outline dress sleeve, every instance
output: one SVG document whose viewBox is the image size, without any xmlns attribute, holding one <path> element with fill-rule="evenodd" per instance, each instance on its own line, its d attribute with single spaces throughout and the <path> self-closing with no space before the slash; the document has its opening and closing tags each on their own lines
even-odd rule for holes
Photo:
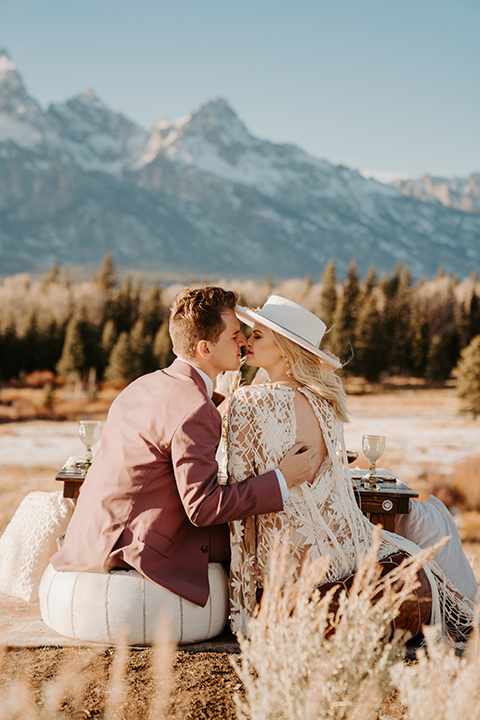
<svg viewBox="0 0 480 720">
<path fill-rule="evenodd" d="M 257 580 L 256 573 L 256 544 L 257 520 L 255 516 L 240 520 L 230 522 L 231 565 L 230 570 L 230 606 L 231 628 L 234 633 L 248 634 L 248 621 L 254 610 L 256 603 Z M 256 426 L 253 407 L 244 396 L 233 395 L 229 408 L 227 441 L 228 453 L 228 480 L 231 485 L 256 474 L 255 455 Z"/>
<path fill-rule="evenodd" d="M 228 416 L 227 442 L 228 454 L 228 466 L 229 484 L 237 483 L 257 474 L 254 460 L 255 426 L 254 408 L 245 396 L 233 395 L 230 405 Z"/>
</svg>

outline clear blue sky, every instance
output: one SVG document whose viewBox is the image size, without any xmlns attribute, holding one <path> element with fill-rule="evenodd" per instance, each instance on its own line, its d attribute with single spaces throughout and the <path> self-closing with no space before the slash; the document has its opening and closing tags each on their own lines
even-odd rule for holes
<svg viewBox="0 0 480 720">
<path fill-rule="evenodd" d="M 149 129 L 160 114 L 172 119 L 192 112 L 209 98 L 224 96 L 254 134 L 275 141 L 296 143 L 314 155 L 358 169 L 416 176 L 424 173 L 463 176 L 480 169 L 480 2 L 474 0 L 84 0 L 12 0 L 2 6 L 0 16 L 0 43 L 15 61 L 30 94 L 46 108 L 51 101 L 63 101 L 91 86 L 104 102 Z"/>
</svg>

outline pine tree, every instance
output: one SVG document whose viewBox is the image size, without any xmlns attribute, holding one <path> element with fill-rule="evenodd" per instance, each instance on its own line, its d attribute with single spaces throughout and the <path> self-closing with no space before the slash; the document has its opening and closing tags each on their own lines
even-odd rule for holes
<svg viewBox="0 0 480 720">
<path fill-rule="evenodd" d="M 343 359 L 349 356 L 354 350 L 353 345 L 355 337 L 355 329 L 357 321 L 357 317 L 359 301 L 361 291 L 359 278 L 357 270 L 356 261 L 353 259 L 351 260 L 346 279 L 343 285 L 343 293 L 340 299 L 337 303 L 334 320 L 334 326 L 331 333 L 331 347 L 334 353 Z M 351 363 L 348 367 L 351 372 L 354 369 Z"/>
<path fill-rule="evenodd" d="M 132 328 L 136 318 L 134 316 L 134 300 L 132 292 L 132 279 L 128 274 L 119 290 L 115 303 L 113 305 L 111 314 L 115 322 L 116 328 L 119 333 L 126 331 L 129 332 Z"/>
<path fill-rule="evenodd" d="M 460 399 L 464 401 L 462 411 L 471 412 L 475 419 L 480 415 L 480 335 L 477 335 L 461 353 L 460 359 L 454 371 L 456 379 L 456 391 Z"/>
<path fill-rule="evenodd" d="M 38 369 L 46 369 L 54 372 L 57 363 L 60 357 L 64 339 L 61 331 L 54 317 L 51 313 L 39 327 L 39 349 L 38 353 L 39 361 Z"/>
<path fill-rule="evenodd" d="M 469 311 L 469 338 L 470 340 L 477 336 L 480 332 L 480 297 L 473 290 L 472 295 L 470 302 Z"/>
<path fill-rule="evenodd" d="M 77 316 L 72 317 L 67 326 L 61 357 L 56 366 L 56 371 L 58 375 L 65 377 L 75 373 L 83 373 L 85 369 L 85 364 L 86 358 L 81 328 L 81 323 Z"/>
<path fill-rule="evenodd" d="M 146 333 L 154 337 L 158 331 L 164 319 L 164 314 L 161 302 L 162 290 L 155 284 L 150 287 L 146 293 L 142 309 L 142 314 L 145 330 Z"/>
<path fill-rule="evenodd" d="M 152 337 L 145 334 L 144 324 L 142 320 L 138 320 L 132 329 L 129 339 L 131 352 L 132 368 L 134 378 L 157 369 L 158 364 L 153 352 L 152 341 Z"/>
<path fill-rule="evenodd" d="M 109 358 L 114 346 L 118 339 L 118 333 L 114 321 L 110 319 L 106 323 L 103 328 L 101 342 L 102 356 L 104 359 L 103 366 L 106 367 Z"/>
<path fill-rule="evenodd" d="M 59 282 L 60 272 L 59 267 L 56 259 L 52 264 L 50 269 L 43 282 L 42 287 L 44 290 L 50 285 Z"/>
<path fill-rule="evenodd" d="M 431 334 L 426 373 L 427 378 L 434 380 L 443 380 L 448 378 L 458 361 L 460 349 L 459 332 L 457 317 L 457 303 L 451 278 L 445 274 L 442 277 L 442 290 L 437 301 L 430 309 L 429 321 Z"/>
<path fill-rule="evenodd" d="M 38 369 L 45 369 L 40 367 L 40 341 L 36 310 L 32 308 L 28 314 L 25 324 L 23 336 L 20 341 L 21 353 L 20 351 L 21 362 L 20 369 L 26 373 L 30 373 Z"/>
<path fill-rule="evenodd" d="M 82 337 L 85 356 L 85 360 L 84 364 L 86 373 L 93 367 L 97 373 L 101 372 L 104 359 L 101 344 L 101 329 L 92 323 L 84 319 L 80 324 L 80 332 Z"/>
<path fill-rule="evenodd" d="M 326 325 L 327 329 L 331 328 L 334 322 L 335 312 L 337 301 L 337 285 L 335 265 L 334 261 L 330 260 L 327 264 L 321 279 L 320 317 Z"/>
<path fill-rule="evenodd" d="M 456 336 L 451 334 L 435 334 L 430 340 L 425 373 L 426 378 L 435 382 L 443 381 L 449 378 L 453 367 L 451 358 L 453 357 L 455 348 L 457 347 Z"/>
<path fill-rule="evenodd" d="M 385 357 L 382 351 L 383 343 L 383 330 L 381 316 L 377 308 L 373 292 L 366 292 L 358 313 L 358 319 L 355 334 L 354 350 L 355 354 L 353 359 L 355 372 L 370 381 L 376 381 L 385 366 Z"/>
<path fill-rule="evenodd" d="M 408 266 L 401 266 L 397 265 L 390 286 L 384 312 L 385 332 L 389 349 L 388 366 L 393 373 L 409 374 L 411 370 L 411 306 L 412 302 L 411 283 L 411 276 Z"/>
<path fill-rule="evenodd" d="M 122 332 L 119 337 L 111 353 L 107 367 L 105 371 L 105 378 L 107 382 L 118 385 L 125 385 L 132 381 L 135 376 L 135 372 L 132 361 L 132 356 L 129 335 L 127 332 Z"/>
<path fill-rule="evenodd" d="M 95 275 L 93 279 L 101 288 L 108 292 L 112 290 L 116 286 L 117 278 L 117 272 L 114 263 L 112 253 L 107 253 L 103 260 L 98 274 Z"/>
<path fill-rule="evenodd" d="M 472 338 L 471 336 L 470 323 L 470 302 L 466 301 L 466 302 L 460 304 L 459 311 L 458 325 L 459 339 L 459 343 L 460 349 L 465 348 L 469 343 Z"/>
<path fill-rule="evenodd" d="M 18 377 L 20 369 L 21 348 L 21 344 L 17 334 L 15 322 L 11 315 L 8 319 L 6 327 L 1 337 L 0 368 L 0 378 L 6 381 L 9 381 Z"/>
<path fill-rule="evenodd" d="M 368 270 L 364 285 L 364 290 L 365 294 L 371 293 L 377 285 L 376 270 L 373 264 Z"/>
<path fill-rule="evenodd" d="M 159 368 L 167 367 L 175 358 L 172 347 L 172 343 L 169 332 L 168 320 L 165 320 L 162 324 L 155 337 L 153 347 L 153 353 L 158 362 Z"/>
<path fill-rule="evenodd" d="M 411 370 L 414 376 L 419 377 L 424 377 L 426 369 L 429 347 L 429 325 L 427 309 L 424 301 L 415 303 L 411 309 L 411 341 L 410 362 Z"/>
</svg>

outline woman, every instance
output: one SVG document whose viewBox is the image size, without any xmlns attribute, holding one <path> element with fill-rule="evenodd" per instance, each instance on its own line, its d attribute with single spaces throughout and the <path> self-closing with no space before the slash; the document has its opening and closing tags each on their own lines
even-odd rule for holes
<svg viewBox="0 0 480 720">
<path fill-rule="evenodd" d="M 342 424 L 347 421 L 346 400 L 342 383 L 334 371 L 342 366 L 337 357 L 318 349 L 326 328 L 322 321 L 298 304 L 274 294 L 257 313 L 237 305 L 236 312 L 239 319 L 253 328 L 247 347 L 246 364 L 265 369 L 270 379 L 270 383 L 242 387 L 235 392 L 230 403 L 228 427 L 228 466 L 229 482 L 236 482 L 278 466 L 279 459 L 298 441 L 318 448 L 318 466 L 314 480 L 291 490 L 282 512 L 249 518 L 231 523 L 231 614 L 233 631 L 247 634 L 249 618 L 255 606 L 257 594 L 268 567 L 269 555 L 275 536 L 289 534 L 291 559 L 298 571 L 307 553 L 312 559 L 327 555 L 331 558 L 327 581 L 339 579 L 355 571 L 360 555 L 365 554 L 371 543 L 373 526 L 357 506 L 348 467 Z M 454 624 L 448 616 L 473 619 L 475 607 L 471 599 L 466 598 L 447 579 L 435 562 L 424 568 L 432 590 L 431 623 Z M 420 548 L 409 540 L 389 532 L 381 531 L 380 559 L 403 550 L 413 555 Z M 465 563 L 473 578 L 471 569 L 463 555 Z"/>
</svg>

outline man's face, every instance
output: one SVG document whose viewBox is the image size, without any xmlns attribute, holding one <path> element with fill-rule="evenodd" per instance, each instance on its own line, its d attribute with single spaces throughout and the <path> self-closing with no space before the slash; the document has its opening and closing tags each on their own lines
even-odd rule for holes
<svg viewBox="0 0 480 720">
<path fill-rule="evenodd" d="M 220 335 L 219 340 L 215 343 L 209 343 L 210 353 L 210 364 L 213 371 L 217 374 L 224 371 L 239 369 L 241 361 L 241 347 L 246 345 L 246 339 L 240 329 L 238 320 L 233 310 L 227 310 L 222 313 L 222 318 L 225 325 L 225 329 Z"/>
</svg>

